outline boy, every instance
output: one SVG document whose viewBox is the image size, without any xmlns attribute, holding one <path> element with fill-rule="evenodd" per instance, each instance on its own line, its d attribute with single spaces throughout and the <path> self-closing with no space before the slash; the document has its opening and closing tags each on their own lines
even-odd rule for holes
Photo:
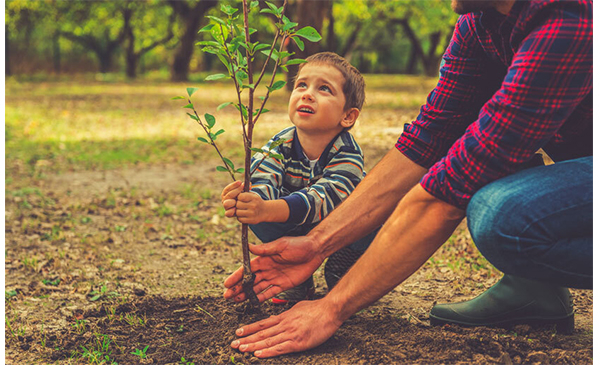
<svg viewBox="0 0 600 365">
<path fill-rule="evenodd" d="M 349 195 L 365 175 L 362 151 L 348 130 L 352 128 L 360 113 L 365 97 L 364 89 L 365 85 L 362 75 L 343 58 L 333 53 L 325 52 L 310 56 L 300 67 L 289 102 L 288 115 L 294 126 L 286 128 L 274 136 L 262 149 L 267 152 L 272 143 L 278 142 L 271 152 L 282 155 L 284 159 L 265 158 L 259 152 L 252 158 L 252 171 L 261 163 L 251 177 L 252 187 L 250 193 L 242 193 L 242 182 L 230 183 L 222 192 L 222 201 L 227 217 L 236 216 L 241 223 L 248 223 L 255 234 L 262 242 L 269 242 L 284 236 L 301 236 L 307 233 Z M 330 290 L 366 249 L 374 237 L 373 233 L 332 255 L 325 266 L 325 277 Z M 314 293 L 313 277 L 294 288 L 275 296 L 272 301 L 277 304 L 292 303 L 311 298 Z"/>
</svg>

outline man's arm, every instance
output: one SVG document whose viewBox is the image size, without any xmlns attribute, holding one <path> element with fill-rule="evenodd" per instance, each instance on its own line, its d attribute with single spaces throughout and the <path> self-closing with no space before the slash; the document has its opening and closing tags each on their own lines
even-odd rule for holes
<svg viewBox="0 0 600 365">
<path fill-rule="evenodd" d="M 253 352 L 256 357 L 270 357 L 292 352 L 302 351 L 319 345 L 333 335 L 343 321 L 359 310 L 366 307 L 387 293 L 417 270 L 446 240 L 464 217 L 464 211 L 454 207 L 432 196 L 418 184 L 404 197 L 369 248 L 351 269 L 325 298 L 311 302 L 302 302 L 283 314 L 237 329 L 236 334 L 242 337 L 232 343 L 232 347 L 244 352 Z"/>
<path fill-rule="evenodd" d="M 306 280 L 330 254 L 364 236 L 371 232 L 385 222 L 401 199 L 420 179 L 427 170 L 414 163 L 393 147 L 372 170 L 347 199 L 305 237 L 286 237 L 265 245 L 251 246 L 251 251 L 258 256 L 252 260 L 251 267 L 256 274 L 255 287 L 259 300 L 263 301 Z M 227 289 L 224 294 L 224 298 L 242 301 L 246 299 L 241 290 L 242 267 L 227 278 L 224 284 Z"/>
</svg>

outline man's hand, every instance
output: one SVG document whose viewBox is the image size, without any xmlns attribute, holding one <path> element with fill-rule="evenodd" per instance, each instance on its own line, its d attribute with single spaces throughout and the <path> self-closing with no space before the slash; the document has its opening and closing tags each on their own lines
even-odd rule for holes
<svg viewBox="0 0 600 365">
<path fill-rule="evenodd" d="M 303 351 L 317 346 L 329 339 L 342 324 L 335 316 L 335 310 L 329 306 L 325 299 L 314 301 L 302 301 L 289 310 L 283 313 L 249 325 L 244 326 L 236 330 L 236 336 L 242 337 L 230 343 L 232 347 L 244 352 L 253 352 L 256 357 L 263 358 L 271 357 L 293 352 Z"/>
<path fill-rule="evenodd" d="M 222 192 L 221 197 L 222 204 L 225 210 L 225 216 L 231 218 L 236 216 L 236 207 L 238 196 L 242 193 L 243 189 L 243 182 L 239 181 L 234 181 L 236 182 L 231 183 L 224 188 Z"/>
<path fill-rule="evenodd" d="M 310 277 L 320 266 L 324 259 L 318 250 L 315 242 L 310 237 L 284 237 L 275 241 L 261 245 L 249 245 L 250 251 L 258 256 L 251 261 L 251 269 L 256 275 L 254 286 L 254 290 L 260 302 L 264 301 L 284 291 L 299 285 Z M 247 299 L 242 289 L 243 268 L 241 267 L 224 281 L 225 289 L 224 298 L 240 302 Z"/>
</svg>

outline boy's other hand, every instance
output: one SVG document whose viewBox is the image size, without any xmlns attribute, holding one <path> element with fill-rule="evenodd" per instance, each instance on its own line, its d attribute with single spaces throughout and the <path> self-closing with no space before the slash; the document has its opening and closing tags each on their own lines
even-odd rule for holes
<svg viewBox="0 0 600 365">
<path fill-rule="evenodd" d="M 237 199 L 240 194 L 243 190 L 243 182 L 239 181 L 234 181 L 236 182 L 231 183 L 224 188 L 222 192 L 221 197 L 222 204 L 225 210 L 225 216 L 230 218 L 236 216 L 236 207 Z"/>
<path fill-rule="evenodd" d="M 266 202 L 257 194 L 252 192 L 248 192 L 246 193 L 240 193 L 237 197 L 237 202 L 235 206 L 235 213 L 240 223 L 256 224 L 269 221 L 268 211 Z"/>
</svg>

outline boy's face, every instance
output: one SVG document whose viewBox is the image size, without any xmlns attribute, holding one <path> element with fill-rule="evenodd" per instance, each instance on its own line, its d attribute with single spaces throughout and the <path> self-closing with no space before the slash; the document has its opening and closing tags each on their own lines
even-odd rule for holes
<svg viewBox="0 0 600 365">
<path fill-rule="evenodd" d="M 298 129 L 306 134 L 313 134 L 328 135 L 332 138 L 345 128 L 352 126 L 358 114 L 352 120 L 348 121 L 348 112 L 344 112 L 345 98 L 343 91 L 344 78 L 341 72 L 333 66 L 322 64 L 306 64 L 299 73 L 291 95 L 288 108 L 289 118 Z"/>
</svg>

